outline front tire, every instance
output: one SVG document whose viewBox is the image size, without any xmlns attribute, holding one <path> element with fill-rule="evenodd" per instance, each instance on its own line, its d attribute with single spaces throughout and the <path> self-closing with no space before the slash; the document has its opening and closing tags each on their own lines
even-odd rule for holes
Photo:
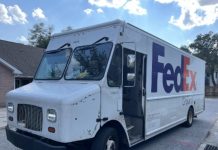
<svg viewBox="0 0 218 150">
<path fill-rule="evenodd" d="M 190 107 L 187 114 L 187 119 L 184 125 L 187 127 L 191 127 L 193 123 L 194 113 L 194 111 L 192 107 Z"/>
<path fill-rule="evenodd" d="M 92 145 L 91 150 L 119 150 L 119 140 L 117 132 L 114 128 L 108 127 L 104 127 L 106 128 L 101 129 L 97 135 L 96 136 L 94 140 Z"/>
</svg>

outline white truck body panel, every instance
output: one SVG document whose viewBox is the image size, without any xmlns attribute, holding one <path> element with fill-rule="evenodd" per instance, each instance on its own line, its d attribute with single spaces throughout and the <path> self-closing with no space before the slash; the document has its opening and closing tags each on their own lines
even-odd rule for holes
<svg viewBox="0 0 218 150">
<path fill-rule="evenodd" d="M 15 99 L 14 105 L 21 104 L 26 104 L 38 106 L 43 108 L 43 114 L 47 114 L 46 110 L 50 108 L 56 109 L 58 116 L 56 124 L 47 121 L 46 115 L 43 116 L 43 128 L 42 132 L 35 131 L 24 128 L 18 124 L 16 120 L 12 124 L 10 121 L 9 125 L 19 128 L 26 131 L 52 139 L 56 141 L 63 142 L 72 142 L 72 139 L 76 141 L 85 139 L 95 135 L 95 128 L 98 128 L 98 125 L 96 125 L 96 121 L 91 118 L 98 118 L 100 111 L 100 107 L 95 107 L 100 105 L 100 87 L 96 84 L 69 84 L 45 82 L 42 83 L 38 82 L 34 82 L 26 86 L 13 91 L 8 94 L 8 101 Z M 50 126 L 54 127 L 58 130 L 54 133 L 47 132 Z M 87 104 L 91 107 L 93 106 L 97 109 L 87 109 Z M 80 131 L 80 136 L 74 136 L 78 135 L 77 131 Z M 90 123 L 80 123 L 86 121 Z M 15 113 L 14 117 L 15 119 L 17 114 Z M 71 100 L 73 96 L 73 101 Z M 16 113 L 17 111 L 15 108 Z M 72 119 L 65 119 L 70 118 Z M 89 115 L 89 117 L 86 116 Z"/>
<path fill-rule="evenodd" d="M 62 45 L 66 43 L 70 43 L 73 49 L 79 46 L 89 45 L 104 37 L 108 37 L 110 42 L 113 42 L 113 47 L 105 73 L 104 77 L 99 81 L 85 81 L 65 80 L 64 77 L 59 81 L 36 80 L 32 83 L 28 85 L 12 91 L 7 94 L 7 103 L 13 103 L 15 107 L 14 113 L 8 113 L 8 116 L 13 116 L 14 121 L 8 121 L 9 127 L 14 127 L 58 142 L 65 143 L 73 142 L 87 139 L 94 138 L 97 132 L 106 124 L 111 121 L 119 122 L 125 132 L 129 146 L 136 144 L 185 121 L 187 117 L 187 113 L 190 106 L 194 107 L 195 116 L 204 110 L 204 84 L 205 62 L 200 59 L 193 56 L 180 50 L 174 46 L 150 34 L 122 21 L 117 20 L 112 22 L 86 28 L 80 29 L 65 33 L 54 35 L 48 45 L 47 51 L 58 49 Z M 146 74 L 146 95 L 142 97 L 142 101 L 141 105 L 143 109 L 144 122 L 143 139 L 135 142 L 131 142 L 128 132 L 124 114 L 122 116 L 123 106 L 123 87 L 109 87 L 107 83 L 107 74 L 116 43 L 122 43 L 123 47 L 131 49 L 148 57 L 147 60 L 146 70 L 142 71 Z M 35 131 L 27 129 L 17 124 L 17 104 L 26 104 L 35 105 L 43 108 L 43 131 Z M 57 113 L 57 123 L 52 123 L 47 120 L 46 115 L 49 108 L 55 109 Z M 47 131 L 50 126 L 56 128 L 56 133 L 51 133 Z M 95 120 L 99 118 L 106 118 L 106 120 L 98 122 Z"/>
</svg>

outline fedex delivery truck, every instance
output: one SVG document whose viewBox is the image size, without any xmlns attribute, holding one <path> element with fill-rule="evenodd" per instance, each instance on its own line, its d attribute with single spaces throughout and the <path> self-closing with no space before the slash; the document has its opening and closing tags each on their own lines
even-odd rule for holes
<svg viewBox="0 0 218 150">
<path fill-rule="evenodd" d="M 72 143 L 91 143 L 89 145 L 92 150 L 118 150 L 123 143 L 130 147 L 148 139 L 180 124 L 184 124 L 188 127 L 192 126 L 193 118 L 205 110 L 205 105 L 204 83 L 205 75 L 205 62 L 202 60 L 190 54 L 180 50 L 176 47 L 128 23 L 118 20 L 54 35 L 53 35 L 45 52 L 34 78 L 33 82 L 27 85 L 9 92 L 6 96 L 7 102 L 7 110 L 8 124 L 6 128 L 7 139 L 16 146 L 22 149 L 41 150 L 45 149 L 60 150 L 68 149 Z"/>
</svg>

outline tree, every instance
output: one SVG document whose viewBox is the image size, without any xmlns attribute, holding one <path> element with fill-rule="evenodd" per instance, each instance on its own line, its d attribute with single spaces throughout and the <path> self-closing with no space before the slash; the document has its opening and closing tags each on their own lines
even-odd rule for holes
<svg viewBox="0 0 218 150">
<path fill-rule="evenodd" d="M 214 77 L 214 73 L 216 69 L 217 67 L 218 69 L 218 33 L 208 32 L 210 33 L 203 34 L 199 34 L 194 41 L 194 42 L 189 45 L 190 48 L 193 49 L 195 55 L 200 58 L 206 61 L 206 70 L 207 74 L 210 74 L 212 81 L 213 85 L 216 86 L 216 83 Z"/>
<path fill-rule="evenodd" d="M 186 52 L 191 53 L 188 46 L 184 45 L 182 45 L 180 49 Z"/>
<path fill-rule="evenodd" d="M 46 48 L 47 48 L 48 43 L 50 39 L 51 35 L 53 31 L 53 27 L 51 26 L 46 27 L 44 23 L 37 23 L 39 24 L 35 24 L 31 30 L 30 28 L 30 34 L 29 32 L 28 40 L 31 45 L 35 47 Z"/>
</svg>

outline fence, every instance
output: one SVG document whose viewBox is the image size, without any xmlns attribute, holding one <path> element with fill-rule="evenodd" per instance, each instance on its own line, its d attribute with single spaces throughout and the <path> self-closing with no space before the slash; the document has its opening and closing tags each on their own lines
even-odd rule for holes
<svg viewBox="0 0 218 150">
<path fill-rule="evenodd" d="M 208 96 L 218 96 L 218 87 L 212 87 L 206 86 L 205 91 L 205 95 Z"/>
</svg>

